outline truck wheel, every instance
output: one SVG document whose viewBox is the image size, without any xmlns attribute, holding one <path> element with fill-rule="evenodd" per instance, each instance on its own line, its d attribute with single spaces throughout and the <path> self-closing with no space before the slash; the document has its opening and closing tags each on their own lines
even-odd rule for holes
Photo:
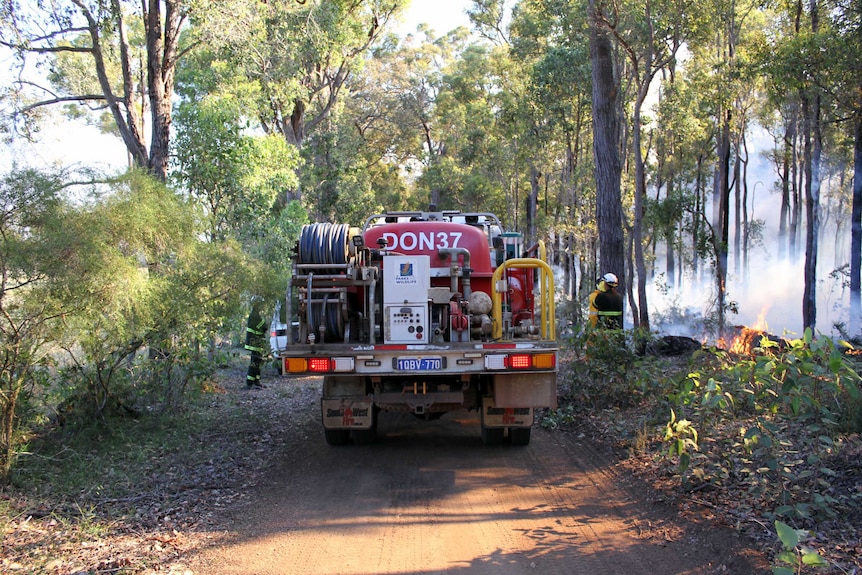
<svg viewBox="0 0 862 575">
<path fill-rule="evenodd" d="M 377 438 L 377 429 L 379 408 L 375 405 L 372 408 L 372 426 L 368 429 L 354 429 L 351 433 L 354 443 L 361 445 L 371 444 Z"/>
<path fill-rule="evenodd" d="M 505 434 L 505 428 L 494 428 L 486 426 L 484 420 L 484 407 L 480 410 L 481 416 L 480 415 L 481 436 L 482 440 L 485 445 L 498 445 L 504 442 Z"/>
<path fill-rule="evenodd" d="M 348 443 L 350 435 L 350 429 L 325 429 L 324 430 L 326 442 L 330 445 L 337 446 L 342 446 Z"/>
<path fill-rule="evenodd" d="M 481 428 L 481 435 L 483 443 L 487 445 L 498 445 L 503 443 L 505 428 L 490 428 L 483 425 Z"/>
<path fill-rule="evenodd" d="M 527 427 L 525 428 L 509 428 L 509 436 L 512 445 L 519 446 L 524 446 L 529 445 L 531 437 L 531 427 Z"/>
</svg>

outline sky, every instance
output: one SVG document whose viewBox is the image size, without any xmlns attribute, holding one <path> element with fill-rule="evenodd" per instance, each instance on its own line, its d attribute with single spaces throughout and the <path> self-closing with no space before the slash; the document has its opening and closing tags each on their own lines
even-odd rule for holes
<svg viewBox="0 0 862 575">
<path fill-rule="evenodd" d="M 399 34 L 404 34 L 415 31 L 418 24 L 425 23 L 440 36 L 459 26 L 469 27 L 470 23 L 465 10 L 473 4 L 470 0 L 412 0 L 404 16 L 404 22 L 398 29 Z"/>
</svg>

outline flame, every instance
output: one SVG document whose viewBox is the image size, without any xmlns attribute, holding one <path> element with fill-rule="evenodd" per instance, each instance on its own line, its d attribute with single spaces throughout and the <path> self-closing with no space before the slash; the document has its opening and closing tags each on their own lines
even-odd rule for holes
<svg viewBox="0 0 862 575">
<path fill-rule="evenodd" d="M 766 315 L 770 306 L 767 305 L 761 310 L 755 323 L 753 326 L 743 326 L 739 334 L 734 337 L 727 349 L 732 353 L 743 355 L 748 355 L 752 354 L 755 348 L 761 347 L 761 342 L 764 337 L 768 337 L 768 325 L 766 321 Z"/>
<path fill-rule="evenodd" d="M 743 355 L 750 355 L 755 348 L 760 347 L 760 343 L 762 338 L 766 332 L 755 328 L 743 327 L 740 334 L 734 337 L 728 349 L 732 353 Z"/>
<path fill-rule="evenodd" d="M 754 325 L 753 328 L 759 330 L 763 332 L 768 332 L 768 324 L 766 320 L 766 316 L 769 310 L 770 305 L 767 305 L 762 308 Z"/>
</svg>

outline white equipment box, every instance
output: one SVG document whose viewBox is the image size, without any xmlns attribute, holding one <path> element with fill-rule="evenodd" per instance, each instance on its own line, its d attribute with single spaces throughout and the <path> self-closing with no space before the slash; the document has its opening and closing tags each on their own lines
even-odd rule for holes
<svg viewBox="0 0 862 575">
<path fill-rule="evenodd" d="M 430 258 L 426 255 L 417 255 L 413 256 L 385 256 L 383 265 L 384 343 L 429 343 L 428 317 L 428 302 L 430 282 Z"/>
</svg>

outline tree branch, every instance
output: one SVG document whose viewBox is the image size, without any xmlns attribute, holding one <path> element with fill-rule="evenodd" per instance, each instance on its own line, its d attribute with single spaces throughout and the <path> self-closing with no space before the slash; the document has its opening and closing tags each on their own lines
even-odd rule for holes
<svg viewBox="0 0 862 575">
<path fill-rule="evenodd" d="M 6 47 L 10 49 L 23 52 L 43 54 L 52 53 L 70 52 L 75 53 L 92 53 L 94 49 L 91 47 L 65 46 L 58 46 L 36 47 L 25 44 L 17 44 L 4 41 L 0 41 L 0 46 Z"/>
<path fill-rule="evenodd" d="M 21 112 L 28 112 L 38 108 L 55 104 L 66 102 L 75 102 L 80 103 L 91 100 L 96 101 L 106 101 L 105 95 L 99 94 L 86 94 L 73 96 L 57 97 L 47 100 L 40 101 L 21 108 Z M 99 109 L 104 107 L 99 107 Z"/>
</svg>

